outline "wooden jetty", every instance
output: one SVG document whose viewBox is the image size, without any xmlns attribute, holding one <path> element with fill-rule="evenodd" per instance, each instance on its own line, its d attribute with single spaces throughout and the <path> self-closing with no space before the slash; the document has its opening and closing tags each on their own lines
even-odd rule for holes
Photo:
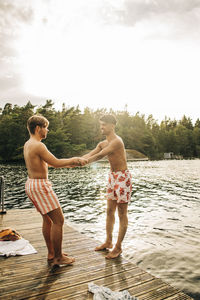
<svg viewBox="0 0 200 300">
<path fill-rule="evenodd" d="M 68 254 L 76 258 L 76 262 L 71 266 L 59 267 L 54 270 L 47 266 L 46 255 L 46 248 L 41 231 L 41 225 L 42 219 L 35 209 L 16 209 L 12 210 L 8 210 L 6 215 L 0 215 L 0 230 L 10 227 L 18 232 L 33 245 L 38 252 L 30 255 L 10 257 L 0 257 L 0 300 L 15 299 L 13 300 L 22 299 L 63 299 L 78 300 L 93 299 L 93 295 L 88 290 L 88 283 L 93 282 L 99 285 L 106 286 L 116 291 L 127 289 L 132 296 L 136 296 L 140 300 L 159 300 L 163 299 L 174 300 L 183 300 L 192 299 L 191 297 L 165 283 L 160 279 L 153 276 L 122 257 L 112 260 L 105 259 L 106 252 L 95 252 L 94 247 L 99 243 L 94 239 L 92 239 L 65 224 L 63 247 Z"/>
</svg>

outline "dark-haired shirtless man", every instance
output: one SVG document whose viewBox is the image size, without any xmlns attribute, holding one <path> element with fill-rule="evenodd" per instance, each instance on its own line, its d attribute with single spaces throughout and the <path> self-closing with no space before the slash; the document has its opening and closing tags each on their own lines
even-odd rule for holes
<svg viewBox="0 0 200 300">
<path fill-rule="evenodd" d="M 111 259 L 118 257 L 122 252 L 122 242 L 126 233 L 128 224 L 128 204 L 131 198 L 132 185 L 131 180 L 131 174 L 127 167 L 126 154 L 123 141 L 120 137 L 116 135 L 115 130 L 116 120 L 113 115 L 105 115 L 100 118 L 100 127 L 102 134 L 106 136 L 106 139 L 98 144 L 96 148 L 87 154 L 82 157 L 87 158 L 89 163 L 99 160 L 107 155 L 110 165 L 110 170 L 107 189 L 107 207 L 106 230 L 106 239 L 104 243 L 94 249 L 97 251 L 107 249 L 112 249 L 106 257 L 106 258 Z M 119 229 L 117 241 L 113 249 L 112 237 L 113 229 L 115 221 L 115 212 L 117 207 L 119 219 Z"/>
</svg>

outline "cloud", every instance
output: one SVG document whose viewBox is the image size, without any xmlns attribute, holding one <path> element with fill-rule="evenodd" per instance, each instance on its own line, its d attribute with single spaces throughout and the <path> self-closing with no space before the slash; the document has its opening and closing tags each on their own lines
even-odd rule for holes
<svg viewBox="0 0 200 300">
<path fill-rule="evenodd" d="M 0 41 L 2 46 L 3 44 L 5 48 L 6 47 L 10 48 L 10 45 L 12 41 L 18 38 L 21 26 L 25 23 L 30 23 L 32 19 L 33 15 L 33 12 L 31 8 L 27 4 L 26 6 L 26 2 L 20 0 L 16 2 L 9 0 L 2 0 L 0 3 Z"/>
<path fill-rule="evenodd" d="M 32 17 L 33 13 L 32 9 L 29 4 L 29 1 L 19 0 L 16 2 L 15 0 L 15 2 L 11 0 L 1 0 L 0 5 L 1 24 L 10 25 L 15 26 L 17 21 L 22 22 L 30 22 L 30 21 Z"/>
<path fill-rule="evenodd" d="M 132 26 L 139 27 L 143 24 L 146 30 L 145 29 L 146 36 L 154 36 L 171 38 L 178 37 L 182 38 L 186 36 L 199 37 L 200 33 L 200 0 L 169 0 L 165 1 L 161 0 L 124 0 L 117 8 L 111 5 L 108 6 L 102 10 L 102 15 L 107 23 L 116 23 L 120 24 L 124 26 Z M 152 26 L 152 30 L 147 28 L 149 25 L 150 29 Z"/>
<path fill-rule="evenodd" d="M 15 2 L 10 0 L 2 0 L 0 3 L 0 42 L 1 46 L 0 51 L 0 64 L 1 74 L 0 79 L 1 91 L 1 95 L 3 95 L 4 91 L 9 91 L 17 88 L 21 84 L 20 75 L 17 71 L 18 67 L 17 62 L 17 57 L 18 53 L 15 47 L 15 41 L 19 38 L 20 34 L 21 26 L 26 23 L 26 24 L 31 22 L 33 14 L 32 9 L 22 1 Z"/>
<path fill-rule="evenodd" d="M 147 110 L 147 105 L 152 113 L 163 108 L 158 105 L 153 106 L 157 99 L 174 99 L 182 99 L 187 87 L 188 98 L 198 98 L 198 60 L 199 47 L 195 46 L 199 39 L 200 17 L 200 0 L 79 0 L 0 0 L 0 63 L 1 107 L 3 101 L 24 105 L 29 100 L 35 104 L 39 104 L 47 98 L 59 99 L 54 102 L 66 100 L 75 103 L 93 105 L 94 99 L 104 106 L 108 104 L 108 99 L 115 100 L 114 106 L 121 101 L 133 103 L 134 98 L 134 109 Z M 188 43 L 189 38 L 192 42 Z"/>
<path fill-rule="evenodd" d="M 7 102 L 8 103 L 12 103 L 14 106 L 15 104 L 21 106 L 25 105 L 29 100 L 33 105 L 37 105 L 39 106 L 45 104 L 45 103 L 47 99 L 46 97 L 38 97 L 28 93 L 26 93 L 18 88 L 19 87 L 15 88 L 13 85 L 13 87 L 6 91 L 4 91 L 1 93 L 0 100 L 0 108 L 2 108 L 3 109 Z"/>
</svg>

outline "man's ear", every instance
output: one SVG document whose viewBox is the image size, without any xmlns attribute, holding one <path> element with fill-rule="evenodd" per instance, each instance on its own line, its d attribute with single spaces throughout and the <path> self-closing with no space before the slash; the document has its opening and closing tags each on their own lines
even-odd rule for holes
<svg viewBox="0 0 200 300">
<path fill-rule="evenodd" d="M 36 133 L 40 130 L 40 126 L 38 125 L 36 125 L 35 129 L 35 133 Z"/>
</svg>

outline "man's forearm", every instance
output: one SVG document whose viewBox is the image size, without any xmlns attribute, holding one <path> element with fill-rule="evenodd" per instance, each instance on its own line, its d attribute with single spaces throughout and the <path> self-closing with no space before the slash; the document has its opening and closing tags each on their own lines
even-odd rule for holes
<svg viewBox="0 0 200 300">
<path fill-rule="evenodd" d="M 76 162 L 75 162 L 74 158 L 69 158 L 71 159 L 57 159 L 53 165 L 52 166 L 56 168 L 70 167 L 74 167 L 80 165 Z"/>
<path fill-rule="evenodd" d="M 96 151 L 92 150 L 92 151 L 82 156 L 82 158 L 83 158 L 87 159 L 95 155 L 96 153 Z"/>
<path fill-rule="evenodd" d="M 52 167 L 57 168 L 61 168 L 70 166 L 70 159 L 58 159 L 52 164 L 51 165 Z"/>
<path fill-rule="evenodd" d="M 91 157 L 92 154 L 89 153 L 84 155 L 81 157 L 87 159 L 90 157 Z"/>
<path fill-rule="evenodd" d="M 88 163 L 91 163 L 99 160 L 103 158 L 105 156 L 99 153 L 97 154 L 96 154 L 92 156 L 91 155 L 88 159 Z"/>
</svg>

